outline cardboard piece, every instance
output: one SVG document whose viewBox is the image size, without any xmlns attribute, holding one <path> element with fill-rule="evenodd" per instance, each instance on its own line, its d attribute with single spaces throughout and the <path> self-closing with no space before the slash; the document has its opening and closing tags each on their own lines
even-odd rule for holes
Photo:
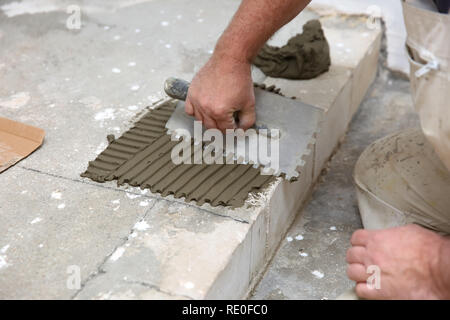
<svg viewBox="0 0 450 320">
<path fill-rule="evenodd" d="M 0 117 L 0 173 L 16 163 L 30 154 L 39 147 L 42 143 L 46 132 L 42 129 L 5 118 Z"/>
</svg>

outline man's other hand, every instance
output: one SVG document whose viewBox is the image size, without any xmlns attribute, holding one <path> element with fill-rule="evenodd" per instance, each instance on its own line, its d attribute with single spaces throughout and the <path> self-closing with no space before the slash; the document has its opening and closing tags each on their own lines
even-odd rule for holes
<svg viewBox="0 0 450 320">
<path fill-rule="evenodd" d="M 450 297 L 448 253 L 449 249 L 449 239 L 441 236 L 434 232 L 416 225 L 411 224 L 405 226 L 381 230 L 359 230 L 354 233 L 351 239 L 352 246 L 347 252 L 347 260 L 348 264 L 347 273 L 350 279 L 356 282 L 356 292 L 359 297 L 369 299 L 449 299 Z M 380 288 L 369 287 L 366 281 L 371 274 L 367 273 L 368 266 L 377 266 L 380 270 L 379 278 L 380 282 Z"/>
</svg>

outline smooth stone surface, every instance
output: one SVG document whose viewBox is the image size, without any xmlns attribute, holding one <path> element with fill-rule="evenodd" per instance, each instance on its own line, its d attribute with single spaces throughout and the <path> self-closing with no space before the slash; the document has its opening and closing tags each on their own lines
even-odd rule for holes
<svg viewBox="0 0 450 320">
<path fill-rule="evenodd" d="M 1 174 L 0 181 L 0 245 L 0 299 L 70 299 L 78 290 L 67 288 L 67 282 L 71 273 L 69 267 L 74 265 L 79 267 L 81 284 L 98 271 L 105 259 L 115 251 L 116 247 L 126 240 L 135 224 L 157 201 L 141 196 L 136 198 L 131 194 L 121 191 L 102 188 L 68 180 L 14 166 Z M 140 205 L 144 200 L 146 205 Z"/>
</svg>

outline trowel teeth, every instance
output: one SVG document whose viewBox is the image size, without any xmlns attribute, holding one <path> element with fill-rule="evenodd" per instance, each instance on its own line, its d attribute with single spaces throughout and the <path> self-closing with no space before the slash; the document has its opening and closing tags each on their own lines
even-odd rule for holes
<svg viewBox="0 0 450 320">
<path fill-rule="evenodd" d="M 273 175 L 275 172 L 276 171 L 272 168 L 268 167 L 261 167 L 260 170 L 261 174 L 264 175 Z"/>
<path fill-rule="evenodd" d="M 170 134 L 172 139 L 176 139 L 178 141 L 182 138 L 186 138 L 185 136 L 185 132 L 182 130 L 170 130 L 170 132 L 168 131 Z"/>
<path fill-rule="evenodd" d="M 299 174 L 298 172 L 294 172 L 290 174 L 286 174 L 285 179 L 289 181 L 294 178 L 298 178 Z"/>
<path fill-rule="evenodd" d="M 181 136 L 174 131 L 172 131 L 170 132 L 171 140 L 174 141 L 179 141 L 181 137 Z"/>
<path fill-rule="evenodd" d="M 230 163 L 234 156 L 232 153 L 231 154 L 227 154 L 225 157 L 225 161 L 226 163 Z"/>
<path fill-rule="evenodd" d="M 203 151 L 201 151 L 205 154 L 206 152 L 210 153 L 211 151 L 209 145 L 203 145 L 202 148 Z"/>
<path fill-rule="evenodd" d="M 303 160 L 303 156 L 301 160 L 300 158 L 297 163 L 297 168 L 301 168 L 305 166 L 304 165 L 307 163 L 305 162 L 307 161 Z"/>
<path fill-rule="evenodd" d="M 304 165 L 301 165 L 296 167 L 296 171 L 294 171 L 298 174 L 302 172 L 304 167 Z"/>
<path fill-rule="evenodd" d="M 245 163 L 245 157 L 241 156 L 237 157 L 237 160 L 236 160 L 238 164 L 242 164 Z"/>
<path fill-rule="evenodd" d="M 235 158 L 235 154 L 234 152 L 230 152 L 225 146 L 224 150 L 225 148 L 224 153 L 224 155 L 226 159 L 233 159 Z"/>
<path fill-rule="evenodd" d="M 271 175 L 273 175 L 277 177 L 278 177 L 282 174 L 281 170 L 277 170 L 273 169 L 274 171 L 275 172 Z"/>
</svg>

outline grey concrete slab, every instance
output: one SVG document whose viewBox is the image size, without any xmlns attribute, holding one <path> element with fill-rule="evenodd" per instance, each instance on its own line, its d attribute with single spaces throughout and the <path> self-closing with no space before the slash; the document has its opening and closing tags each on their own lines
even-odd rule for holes
<svg viewBox="0 0 450 320">
<path fill-rule="evenodd" d="M 359 155 L 371 142 L 388 134 L 402 129 L 419 126 L 418 118 L 413 109 L 409 88 L 409 82 L 392 76 L 382 69 L 352 122 L 345 139 L 327 167 L 323 171 L 318 184 L 309 203 L 291 227 L 262 279 L 253 292 L 252 299 L 333 299 L 354 285 L 346 276 L 345 252 L 349 247 L 349 239 L 355 230 L 362 227 L 357 206 L 352 177 L 353 167 Z"/>
<path fill-rule="evenodd" d="M 77 179 L 90 160 L 106 146 L 105 136 L 109 133 L 119 134 L 128 128 L 135 114 L 146 106 L 162 97 L 163 82 L 167 77 L 175 75 L 189 80 L 211 54 L 216 40 L 237 7 L 239 1 L 198 0 L 194 6 L 188 1 L 127 1 L 51 1 L 52 6 L 38 5 L 36 9 L 28 0 L 8 6 L 9 1 L 2 6 L 0 12 L 0 73 L 2 80 L 0 91 L 0 115 L 46 129 L 46 138 L 42 147 L 21 163 L 25 166 L 50 173 Z M 80 5 L 82 28 L 72 30 L 66 28 L 66 21 L 70 15 L 65 12 L 69 5 Z M 39 13 L 28 15 L 31 9 Z"/>
<path fill-rule="evenodd" d="M 101 291 L 93 296 L 89 296 L 90 299 L 95 300 L 188 300 L 190 297 L 183 296 L 179 296 L 163 292 L 152 285 L 144 282 L 134 281 L 129 281 L 120 279 L 113 282 L 104 281 L 100 284 L 104 287 L 104 291 Z M 81 299 L 90 289 L 90 287 L 85 290 L 85 292 L 76 299 Z"/>
<path fill-rule="evenodd" d="M 70 266 L 78 266 L 81 283 L 97 272 L 107 256 L 111 255 L 127 238 L 136 222 L 157 202 L 153 199 L 141 197 L 137 198 L 122 191 L 107 189 L 28 170 L 15 166 L 2 173 L 0 180 L 0 299 L 47 299 L 51 298 L 68 299 L 77 292 L 76 286 L 68 287 L 69 276 L 75 272 Z"/>
<path fill-rule="evenodd" d="M 251 247 L 250 243 L 251 233 L 248 232 L 251 226 L 247 223 L 238 222 L 230 218 L 213 215 L 186 205 L 167 201 L 159 201 L 141 220 L 136 223 L 128 240 L 124 243 L 109 257 L 101 268 L 102 272 L 86 282 L 83 288 L 77 295 L 76 299 L 88 299 L 102 297 L 109 294 L 118 295 L 125 290 L 135 291 L 132 287 L 127 289 L 127 284 L 137 283 L 170 295 L 192 299 L 203 299 L 210 293 L 211 288 L 216 288 L 216 281 L 229 268 L 239 273 L 239 277 L 226 277 L 227 284 L 217 287 L 214 298 L 227 298 L 239 293 L 229 290 L 239 290 L 243 293 L 246 289 L 250 280 Z"/>
</svg>

